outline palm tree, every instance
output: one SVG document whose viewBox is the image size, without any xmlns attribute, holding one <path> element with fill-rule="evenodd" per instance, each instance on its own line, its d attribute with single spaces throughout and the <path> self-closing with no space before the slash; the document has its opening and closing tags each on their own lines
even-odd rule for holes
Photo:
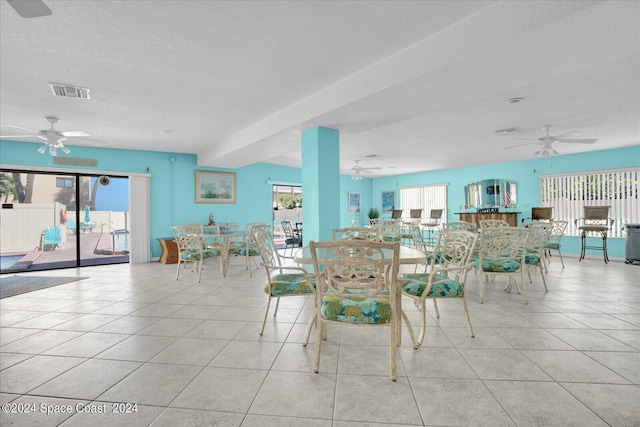
<svg viewBox="0 0 640 427">
<path fill-rule="evenodd" d="M 12 177 L 6 174 L 2 173 L 0 176 L 0 199 L 4 198 L 4 202 L 8 202 L 10 194 L 14 199 L 18 200 L 18 194 Z"/>
</svg>

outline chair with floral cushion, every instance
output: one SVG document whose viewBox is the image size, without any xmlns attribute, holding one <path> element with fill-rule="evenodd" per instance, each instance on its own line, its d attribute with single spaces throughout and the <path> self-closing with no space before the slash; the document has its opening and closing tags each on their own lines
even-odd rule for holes
<svg viewBox="0 0 640 427">
<path fill-rule="evenodd" d="M 467 274 L 474 264 L 471 259 L 478 235 L 465 230 L 454 230 L 452 231 L 441 231 L 433 252 L 429 255 L 427 260 L 428 270 L 423 273 L 406 273 L 402 274 L 404 281 L 402 285 L 402 295 L 413 300 L 421 315 L 421 328 L 419 338 L 415 339 L 410 323 L 404 312 L 402 314 L 409 331 L 414 348 L 418 348 L 422 344 L 426 328 L 426 309 L 425 304 L 427 298 L 432 299 L 437 319 L 440 317 L 437 302 L 437 298 L 461 298 L 466 317 L 470 336 L 474 337 L 473 331 L 465 297 L 465 287 Z"/>
<path fill-rule="evenodd" d="M 396 351 L 399 344 L 400 298 L 398 272 L 399 242 L 391 243 L 349 239 L 324 242 L 310 242 L 310 248 L 317 285 L 316 296 L 316 328 L 317 336 L 313 369 L 316 374 L 319 370 L 322 341 L 327 338 L 327 323 L 373 327 L 389 327 L 390 367 L 391 380 L 396 381 Z"/>
<path fill-rule="evenodd" d="M 523 227 L 531 229 L 531 233 L 528 240 L 525 261 L 529 278 L 529 283 L 532 283 L 530 268 L 534 267 L 539 269 L 544 285 L 545 291 L 548 292 L 545 271 L 545 247 L 549 239 L 551 232 L 551 226 L 549 223 L 541 222 L 531 222 L 529 223 L 524 223 Z"/>
<path fill-rule="evenodd" d="M 528 303 L 525 280 L 524 279 L 526 248 L 530 233 L 529 229 L 521 227 L 504 227 L 482 228 L 480 232 L 479 253 L 473 257 L 475 268 L 480 276 L 480 302 L 483 303 L 485 286 L 489 279 L 502 276 L 507 277 L 507 284 L 504 291 L 511 292 L 514 282 L 517 288 L 523 295 L 525 303 Z M 522 288 L 516 281 L 519 276 L 521 280 Z"/>
<path fill-rule="evenodd" d="M 509 223 L 503 220 L 495 219 L 482 219 L 484 220 L 479 220 L 480 229 L 488 228 L 501 227 L 508 227 Z"/>
<path fill-rule="evenodd" d="M 562 220 L 553 220 L 551 223 L 551 234 L 549 239 L 545 247 L 545 253 L 550 263 L 550 251 L 557 251 L 563 268 L 565 267 L 561 251 L 561 242 L 562 238 L 565 234 L 566 229 L 568 225 L 568 221 Z"/>
<path fill-rule="evenodd" d="M 233 244 L 229 252 L 232 255 L 245 257 L 246 265 L 250 277 L 252 278 L 251 259 L 259 256 L 260 254 L 258 248 L 255 243 L 254 235 L 256 231 L 261 230 L 269 232 L 270 228 L 270 225 L 265 223 L 247 223 L 246 234 Z M 258 268 L 257 262 L 255 267 Z"/>
<path fill-rule="evenodd" d="M 294 229 L 290 221 L 284 219 L 281 223 L 282 228 L 285 235 L 285 248 L 282 255 L 286 257 L 287 249 L 291 248 L 291 256 L 293 256 L 294 249 L 302 245 L 302 240 L 298 234 Z"/>
<path fill-rule="evenodd" d="M 354 239 L 355 240 L 366 240 L 379 241 L 379 238 L 377 228 L 369 227 L 349 227 L 347 228 L 336 228 L 332 230 L 332 240 Z"/>
<path fill-rule="evenodd" d="M 377 228 L 380 240 L 384 242 L 402 242 L 403 230 L 403 224 L 401 221 L 393 220 L 385 220 L 380 222 Z"/>
<path fill-rule="evenodd" d="M 454 230 L 464 230 L 469 231 L 475 233 L 478 231 L 476 224 L 473 224 L 469 222 L 463 221 L 458 221 L 456 222 L 452 222 L 446 223 L 442 225 L 442 229 L 451 231 Z"/>
<path fill-rule="evenodd" d="M 179 279 L 181 264 L 185 267 L 189 262 L 193 263 L 192 270 L 198 274 L 198 282 L 200 284 L 204 259 L 211 257 L 217 256 L 221 253 L 215 249 L 209 248 L 203 234 L 202 226 L 197 224 L 184 224 L 177 226 L 173 226 L 172 231 L 178 250 L 178 262 L 175 281 Z"/>
<path fill-rule="evenodd" d="M 267 283 L 264 288 L 265 293 L 269 296 L 264 316 L 260 335 L 263 335 L 272 298 L 276 299 L 273 316 L 276 317 L 279 304 L 281 297 L 286 297 L 301 296 L 306 297 L 313 296 L 315 291 L 315 286 L 313 278 L 304 268 L 296 266 L 290 266 L 282 264 L 281 258 L 276 249 L 270 232 L 263 230 L 257 230 L 254 234 L 254 238 L 262 260 L 262 264 L 266 271 Z M 307 345 L 312 327 L 315 322 L 315 314 L 309 321 L 306 330 L 303 346 Z"/>
</svg>

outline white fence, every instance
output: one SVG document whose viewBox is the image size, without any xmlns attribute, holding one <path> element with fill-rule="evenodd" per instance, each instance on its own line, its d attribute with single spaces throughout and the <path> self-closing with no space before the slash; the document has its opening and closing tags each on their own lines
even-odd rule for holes
<svg viewBox="0 0 640 427">
<path fill-rule="evenodd" d="M 0 210 L 0 246 L 2 254 L 18 252 L 32 251 L 39 246 L 41 233 L 47 227 L 60 226 L 60 210 L 65 206 L 56 202 L 52 204 L 13 204 L 11 208 L 4 208 Z M 128 229 L 129 219 L 129 212 L 97 211 L 90 211 L 91 222 L 96 225 L 92 232 L 99 234 L 102 224 L 106 224 L 113 229 Z M 66 214 L 68 219 L 75 219 L 76 211 L 70 211 Z M 84 219 L 84 211 L 80 211 L 80 222 Z"/>
</svg>

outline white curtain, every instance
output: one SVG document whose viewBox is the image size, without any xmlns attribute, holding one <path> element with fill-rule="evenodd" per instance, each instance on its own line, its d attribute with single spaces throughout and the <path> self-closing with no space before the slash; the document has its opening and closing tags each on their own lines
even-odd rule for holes
<svg viewBox="0 0 640 427">
<path fill-rule="evenodd" d="M 150 262 L 150 215 L 149 176 L 130 176 L 130 184 L 131 236 L 131 249 L 130 262 L 133 264 Z"/>
</svg>

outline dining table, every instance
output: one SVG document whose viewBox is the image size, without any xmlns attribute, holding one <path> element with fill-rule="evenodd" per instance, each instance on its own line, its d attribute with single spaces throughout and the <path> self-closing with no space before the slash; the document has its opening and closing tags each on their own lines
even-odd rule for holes
<svg viewBox="0 0 640 427">
<path fill-rule="evenodd" d="M 425 259 L 425 254 L 415 247 L 404 245 L 400 245 L 399 258 L 399 264 L 416 264 Z M 304 246 L 297 251 L 294 256 L 294 261 L 299 264 L 309 266 L 313 264 L 310 247 L 308 246 Z M 391 250 L 382 249 L 386 259 L 390 260 L 391 256 Z"/>
<path fill-rule="evenodd" d="M 243 239 L 248 231 L 244 230 L 239 230 L 234 227 L 222 226 L 205 226 L 203 229 L 203 234 L 207 242 L 208 249 L 214 249 L 219 251 L 219 258 L 221 269 L 221 273 L 223 277 L 227 276 L 229 265 L 229 254 L 231 249 L 239 246 L 239 241 Z"/>
</svg>

